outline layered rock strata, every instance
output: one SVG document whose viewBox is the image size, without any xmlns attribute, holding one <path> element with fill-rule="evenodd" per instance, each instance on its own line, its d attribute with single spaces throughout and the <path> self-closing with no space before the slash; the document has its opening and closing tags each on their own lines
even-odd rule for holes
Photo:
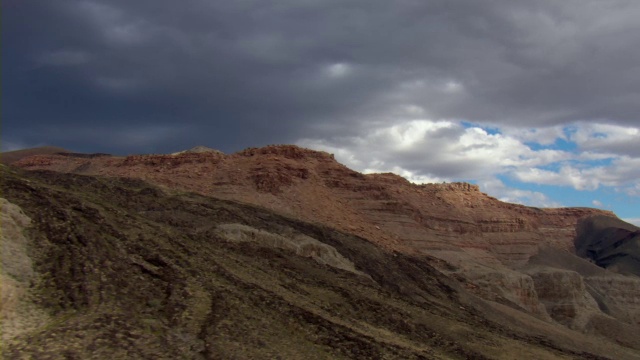
<svg viewBox="0 0 640 360">
<path fill-rule="evenodd" d="M 601 307 L 594 307 L 587 288 L 597 288 L 580 280 L 560 265 L 559 272 L 550 271 L 529 272 L 521 270 L 544 247 L 573 256 L 577 221 L 590 215 L 615 216 L 612 212 L 587 208 L 567 208 L 543 209 L 502 202 L 481 192 L 477 185 L 462 183 L 428 184 L 416 185 L 395 174 L 361 174 L 338 163 L 331 154 L 290 146 L 269 146 L 262 148 L 252 148 L 230 155 L 215 151 L 178 153 L 173 155 L 139 155 L 123 157 L 78 157 L 59 155 L 34 156 L 20 160 L 14 164 L 26 169 L 51 170 L 92 175 L 140 178 L 174 191 L 190 191 L 222 199 L 233 200 L 260 206 L 306 221 L 324 224 L 369 240 L 388 250 L 434 257 L 433 263 L 443 271 L 458 276 L 468 288 L 485 297 L 534 314 L 543 319 L 578 327 L 589 321 L 579 318 L 584 309 L 608 313 Z M 565 284 L 570 289 L 554 298 L 553 290 Z"/>
</svg>

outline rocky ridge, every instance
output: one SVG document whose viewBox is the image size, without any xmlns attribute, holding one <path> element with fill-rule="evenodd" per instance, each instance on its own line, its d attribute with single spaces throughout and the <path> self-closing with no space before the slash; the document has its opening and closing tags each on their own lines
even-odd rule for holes
<svg viewBox="0 0 640 360">
<path fill-rule="evenodd" d="M 623 332 L 615 334 L 615 342 L 545 322 L 501 304 L 480 299 L 451 278 L 430 265 L 430 257 L 387 251 L 360 237 L 277 214 L 267 209 L 185 192 L 168 191 L 137 179 L 83 176 L 40 171 L 26 172 L 0 166 L 3 215 L 2 245 L 12 245 L 12 256 L 3 257 L 1 315 L 15 323 L 12 334 L 5 333 L 1 353 L 4 358 L 73 359 L 98 358 L 137 359 L 236 359 L 240 358 L 333 359 L 639 359 L 637 344 Z M 15 279 L 20 295 L 5 302 L 5 275 Z"/>
<path fill-rule="evenodd" d="M 51 170 L 78 174 L 138 178 L 161 186 L 172 191 L 192 191 L 204 195 L 256 205 L 305 221 L 321 224 L 364 238 L 388 250 L 411 255 L 426 255 L 433 257 L 432 264 L 442 271 L 458 278 L 466 288 L 487 299 L 531 313 L 546 321 L 554 321 L 584 331 L 602 332 L 606 336 L 610 326 L 595 326 L 594 323 L 621 323 L 637 327 L 639 294 L 632 290 L 629 296 L 615 295 L 625 288 L 636 289 L 640 283 L 637 277 L 621 277 L 611 272 L 600 273 L 601 280 L 567 268 L 567 261 L 550 264 L 534 263 L 542 248 L 566 255 L 572 262 L 576 261 L 574 242 L 578 220 L 592 215 L 615 216 L 612 212 L 586 208 L 540 209 L 502 202 L 483 193 L 476 185 L 461 183 L 415 185 L 394 174 L 361 174 L 338 163 L 331 154 L 286 145 L 247 149 L 229 156 L 218 152 L 182 153 L 175 155 L 138 155 L 123 157 L 77 157 L 65 155 L 34 156 L 20 160 L 14 165 L 27 169 Z M 566 288 L 567 292 L 555 292 L 560 288 Z"/>
</svg>

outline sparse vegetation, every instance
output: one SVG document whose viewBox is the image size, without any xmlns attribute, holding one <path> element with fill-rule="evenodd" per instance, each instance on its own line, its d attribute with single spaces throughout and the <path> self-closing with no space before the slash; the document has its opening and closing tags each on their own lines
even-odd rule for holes
<svg viewBox="0 0 640 360">
<path fill-rule="evenodd" d="M 312 225 L 259 208 L 188 193 L 169 194 L 139 180 L 91 177 L 48 172 L 24 172 L 2 167 L 2 195 L 11 203 L 20 206 L 33 223 L 27 234 L 34 271 L 44 279 L 31 289 L 35 303 L 53 317 L 43 327 L 15 336 L 3 346 L 4 358 L 31 358 L 206 359 L 233 358 L 332 359 L 385 359 L 584 358 L 634 358 L 637 352 L 540 322 L 536 327 L 520 327 L 523 321 L 538 321 L 521 313 L 512 314 L 491 306 L 460 288 L 457 283 L 429 265 L 429 259 L 385 250 L 363 239 L 320 225 Z M 234 224 L 282 236 L 297 234 L 321 241 L 353 263 L 355 268 L 366 276 L 328 266 L 290 250 L 248 242 L 225 241 L 217 229 L 222 224 Z"/>
</svg>

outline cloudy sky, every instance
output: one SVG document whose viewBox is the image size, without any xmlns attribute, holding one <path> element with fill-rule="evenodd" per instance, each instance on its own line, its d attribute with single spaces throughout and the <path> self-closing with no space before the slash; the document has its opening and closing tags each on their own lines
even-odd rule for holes
<svg viewBox="0 0 640 360">
<path fill-rule="evenodd" d="M 620 217 L 640 223 L 640 4 L 637 0 L 489 0 L 485 1 L 373 0 L 288 0 L 284 1 L 138 0 L 3 0 L 2 5 L 2 150 L 10 150 L 48 144 L 83 152 L 136 153 L 166 153 L 204 144 L 230 153 L 251 146 L 286 142 L 329 151 L 349 167 L 366 172 L 394 171 L 416 182 L 465 180 L 478 183 L 485 192 L 504 200 L 538 206 L 590 206 L 614 210 Z"/>
</svg>

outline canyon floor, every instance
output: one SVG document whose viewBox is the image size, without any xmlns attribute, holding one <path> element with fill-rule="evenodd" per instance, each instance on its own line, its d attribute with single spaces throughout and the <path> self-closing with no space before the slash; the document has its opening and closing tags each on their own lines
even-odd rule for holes
<svg viewBox="0 0 640 360">
<path fill-rule="evenodd" d="M 362 175 L 337 163 L 330 154 L 289 146 L 274 146 L 227 155 L 213 151 L 122 157 L 54 151 L 12 154 L 2 167 L 2 338 L 4 358 L 133 358 L 242 359 L 249 358 L 458 359 L 640 359 L 640 280 L 636 264 L 638 229 L 617 219 L 614 214 L 585 208 L 540 209 L 505 203 L 481 193 L 476 186 L 465 183 L 414 185 L 393 174 Z"/>
</svg>

